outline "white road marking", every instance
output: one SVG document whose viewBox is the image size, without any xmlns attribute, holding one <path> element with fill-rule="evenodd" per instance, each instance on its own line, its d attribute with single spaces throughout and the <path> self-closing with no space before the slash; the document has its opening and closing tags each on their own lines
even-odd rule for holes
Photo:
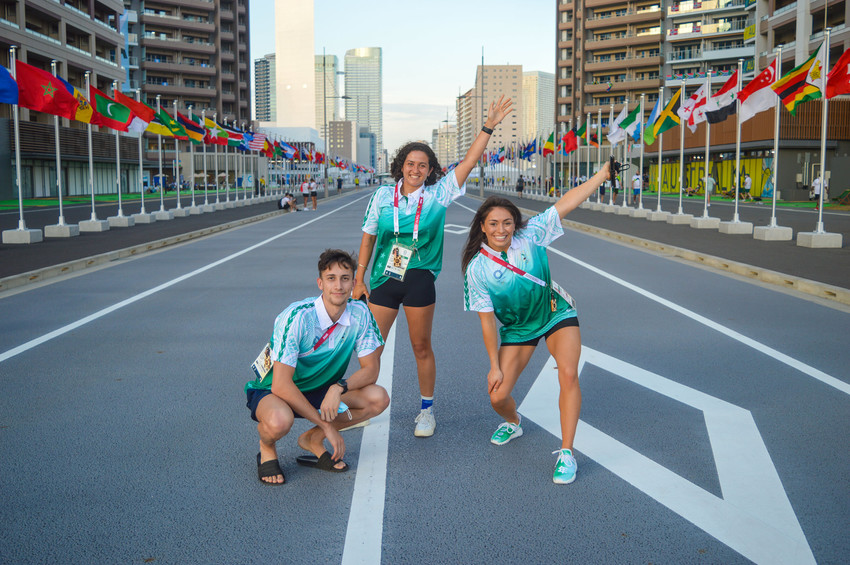
<svg viewBox="0 0 850 565">
<path fill-rule="evenodd" d="M 288 230 L 214 262 L 131 297 L 34 339 L 0 354 L 0 363 L 63 335 L 120 309 L 223 264 L 320 220 L 359 201 L 369 195 L 365 195 L 336 209 L 314 218 Z"/>
<path fill-rule="evenodd" d="M 381 415 L 372 419 L 370 425 L 363 429 L 363 433 L 342 559 L 342 565 L 373 564 L 381 562 L 382 539 L 386 484 L 391 402 L 389 407 Z M 395 323 L 389 332 L 381 359 L 381 367 L 377 383 L 392 394 L 392 385 L 396 328 Z"/>
<path fill-rule="evenodd" d="M 576 439 L 576 449 L 755 563 L 798 564 L 816 563 L 814 557 L 750 412 L 741 408 L 587 347 L 583 347 L 579 373 L 590 364 L 703 412 L 723 496 L 719 498 L 584 422 L 579 421 Z M 560 439 L 561 433 L 557 399 L 559 391 L 554 358 L 550 357 L 519 409 L 522 414 Z"/>
<path fill-rule="evenodd" d="M 843 393 L 850 395 L 850 385 L 826 373 L 727 327 L 657 295 L 550 246 L 546 249 L 557 254 L 585 268 L 660 304 L 693 320 L 719 332 L 726 336 L 769 356 L 776 360 L 804 373 Z"/>
</svg>

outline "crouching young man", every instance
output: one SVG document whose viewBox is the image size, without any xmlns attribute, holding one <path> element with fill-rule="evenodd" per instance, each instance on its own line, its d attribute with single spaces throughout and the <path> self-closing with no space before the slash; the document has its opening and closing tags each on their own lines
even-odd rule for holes
<svg viewBox="0 0 850 565">
<path fill-rule="evenodd" d="M 260 451 L 257 456 L 258 478 L 266 484 L 279 485 L 286 481 L 276 453 L 276 442 L 289 433 L 295 418 L 303 418 L 315 425 L 297 439 L 298 446 L 311 454 L 297 457 L 298 464 L 332 472 L 347 472 L 348 466 L 344 461 L 345 443 L 339 431 L 382 413 L 389 406 L 389 396 L 385 389 L 375 384 L 379 373 L 379 353 L 375 351 L 384 343 L 379 330 L 366 304 L 350 298 L 354 283 L 355 261 L 347 252 L 330 249 L 321 254 L 318 264 L 319 277 L 317 282 L 321 295 L 292 303 L 276 318 L 270 343 L 271 373 L 246 384 L 247 405 L 258 425 Z M 347 379 L 343 379 L 352 353 L 356 352 L 361 367 Z M 325 451 L 324 440 L 328 441 L 332 452 Z"/>
</svg>

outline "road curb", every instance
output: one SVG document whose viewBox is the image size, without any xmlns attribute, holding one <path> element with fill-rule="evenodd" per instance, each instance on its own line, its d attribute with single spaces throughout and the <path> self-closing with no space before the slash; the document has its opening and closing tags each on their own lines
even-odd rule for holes
<svg viewBox="0 0 850 565">
<path fill-rule="evenodd" d="M 126 248 L 75 260 L 0 279 L 0 292 L 6 291 L 90 268 L 117 260 L 135 256 L 170 246 L 263 220 L 286 213 L 280 210 L 270 212 L 217 225 Z"/>
<path fill-rule="evenodd" d="M 638 247 L 665 254 L 727 272 L 766 283 L 846 305 L 850 305 L 850 290 L 843 288 L 750 265 L 718 257 L 617 232 L 569 220 L 563 220 L 562 224 L 566 227 L 612 239 Z M 531 210 L 523 210 L 532 214 L 538 213 Z"/>
</svg>

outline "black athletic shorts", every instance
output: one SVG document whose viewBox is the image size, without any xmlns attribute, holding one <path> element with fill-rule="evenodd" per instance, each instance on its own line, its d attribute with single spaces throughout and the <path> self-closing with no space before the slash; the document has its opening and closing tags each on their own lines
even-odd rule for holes
<svg viewBox="0 0 850 565">
<path fill-rule="evenodd" d="M 527 345 L 536 346 L 542 336 L 545 340 L 559 330 L 566 327 L 579 327 L 579 324 L 577 316 L 573 316 L 573 317 L 562 320 L 541 336 L 522 342 L 502 343 L 501 346 L 522 346 Z"/>
<path fill-rule="evenodd" d="M 317 196 L 317 191 L 311 191 L 310 194 L 310 196 L 315 197 Z"/>
<path fill-rule="evenodd" d="M 259 403 L 265 396 L 272 394 L 270 390 L 248 389 L 247 394 L 247 401 L 246 405 L 251 412 L 251 417 L 254 421 L 258 421 L 256 415 L 256 410 Z M 332 383 L 314 390 L 302 393 L 310 403 L 318 411 L 328 390 L 334 383 Z M 294 410 L 293 413 L 296 418 L 304 418 Z"/>
<path fill-rule="evenodd" d="M 370 303 L 398 310 L 401 303 L 406 307 L 423 307 L 432 305 L 436 302 L 435 279 L 431 271 L 423 269 L 408 269 L 403 282 L 392 279 L 388 280 L 372 290 L 369 299 Z"/>
</svg>

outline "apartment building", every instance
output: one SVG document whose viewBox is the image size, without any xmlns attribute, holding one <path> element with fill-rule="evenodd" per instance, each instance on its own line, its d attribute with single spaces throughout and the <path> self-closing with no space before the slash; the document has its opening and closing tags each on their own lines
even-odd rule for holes
<svg viewBox="0 0 850 565">
<path fill-rule="evenodd" d="M 261 122 L 272 122 L 276 121 L 277 110 L 276 105 L 276 54 L 266 54 L 263 58 L 256 59 L 254 63 L 254 77 L 255 103 L 254 120 Z"/>
<path fill-rule="evenodd" d="M 359 130 L 358 126 L 355 122 L 347 120 L 338 120 L 328 122 L 327 154 L 333 157 L 337 157 L 345 159 L 351 162 L 356 162 L 357 158 L 359 138 Z"/>
<path fill-rule="evenodd" d="M 483 125 L 487 108 L 502 95 L 513 99 L 514 109 L 496 129 L 491 137 L 489 147 L 499 147 L 522 141 L 523 91 L 523 71 L 521 65 L 479 65 L 476 70 L 475 87 L 458 99 L 457 129 L 458 133 L 458 155 L 464 156 Z M 462 103 L 461 98 L 466 99 Z"/>
<path fill-rule="evenodd" d="M 339 80 L 338 56 L 333 55 L 315 55 L 315 83 L 316 129 L 320 132 L 320 136 L 325 140 L 325 123 L 339 120 L 338 106 L 341 95 Z"/>
<path fill-rule="evenodd" d="M 445 167 L 457 161 L 457 127 L 453 124 L 447 123 L 443 123 L 437 128 L 432 130 L 432 135 L 431 146 L 435 153 L 440 164 Z"/>
</svg>

